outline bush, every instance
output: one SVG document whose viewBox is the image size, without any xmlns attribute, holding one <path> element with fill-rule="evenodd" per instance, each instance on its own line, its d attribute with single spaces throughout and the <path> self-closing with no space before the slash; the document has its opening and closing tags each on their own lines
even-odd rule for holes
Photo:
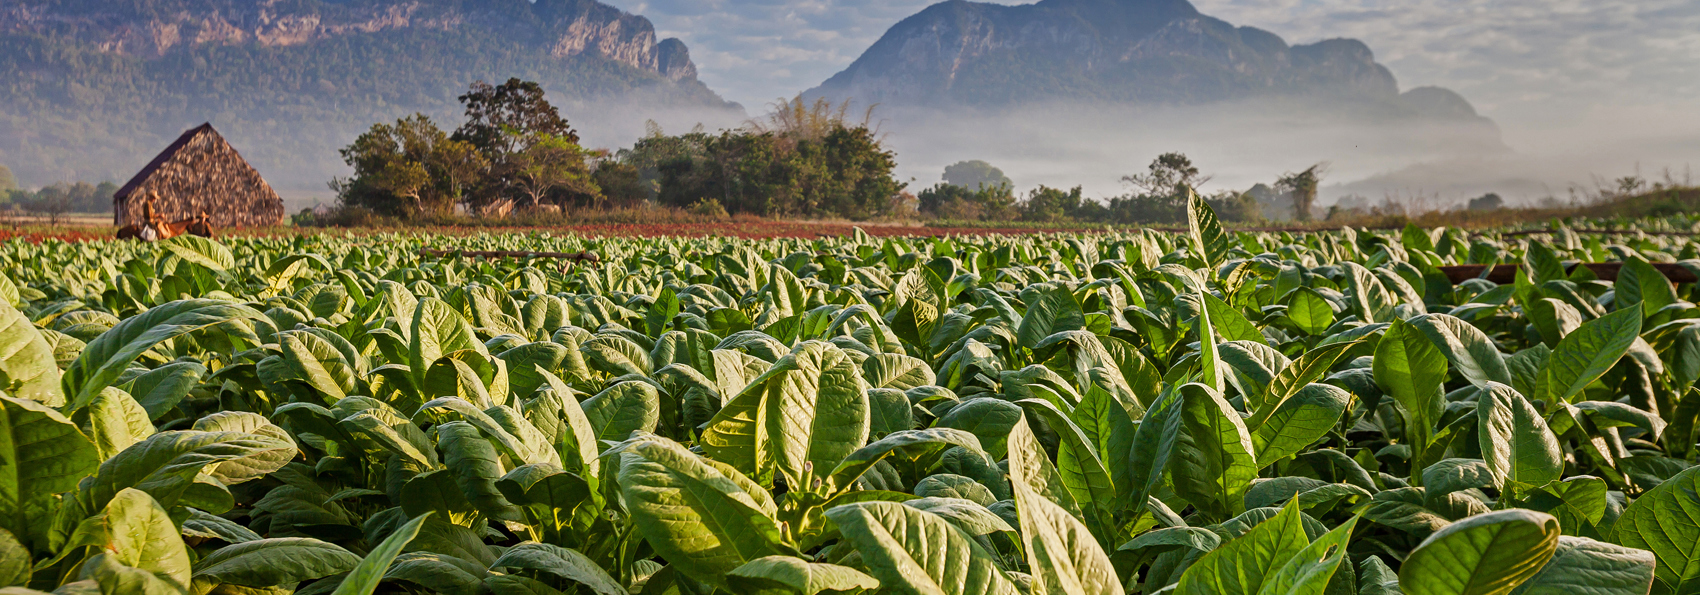
<svg viewBox="0 0 1700 595">
<path fill-rule="evenodd" d="M 722 204 L 717 199 L 709 198 L 704 198 L 698 200 L 690 205 L 689 211 L 693 214 L 718 220 L 723 220 L 729 218 L 729 214 Z"/>
</svg>

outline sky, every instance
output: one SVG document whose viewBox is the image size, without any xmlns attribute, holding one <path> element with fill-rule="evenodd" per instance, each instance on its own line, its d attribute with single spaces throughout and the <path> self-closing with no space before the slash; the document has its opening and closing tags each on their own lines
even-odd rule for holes
<svg viewBox="0 0 1700 595">
<path fill-rule="evenodd" d="M 1365 40 L 1404 88 L 1436 84 L 1456 90 L 1501 126 L 1506 143 L 1535 170 L 1527 174 L 1553 184 L 1584 182 L 1588 176 L 1618 177 L 1639 168 L 1644 176 L 1700 165 L 1700 0 L 1194 0 L 1201 12 L 1240 25 L 1267 29 L 1296 45 L 1340 36 Z M 704 83 L 755 114 L 775 100 L 811 88 L 848 65 L 892 25 L 932 3 L 927 0 L 609 0 L 616 6 L 651 19 L 662 37 L 678 37 L 687 42 Z"/>
</svg>

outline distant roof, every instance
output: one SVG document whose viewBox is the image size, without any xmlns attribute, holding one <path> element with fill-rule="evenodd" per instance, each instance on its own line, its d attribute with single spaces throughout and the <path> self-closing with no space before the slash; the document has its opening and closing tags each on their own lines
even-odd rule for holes
<svg viewBox="0 0 1700 595">
<path fill-rule="evenodd" d="M 194 138 L 204 132 L 211 132 L 216 135 L 216 131 L 209 122 L 188 130 L 184 133 L 160 153 L 115 193 L 114 199 L 125 199 L 138 187 Z"/>
</svg>

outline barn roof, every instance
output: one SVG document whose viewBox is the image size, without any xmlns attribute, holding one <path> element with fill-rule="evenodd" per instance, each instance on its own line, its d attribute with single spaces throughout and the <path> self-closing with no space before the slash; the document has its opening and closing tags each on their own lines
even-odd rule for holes
<svg viewBox="0 0 1700 595">
<path fill-rule="evenodd" d="M 204 132 L 211 132 L 216 135 L 216 131 L 209 122 L 186 131 L 145 166 L 113 195 L 115 199 L 125 199 L 146 180 L 156 172 L 179 151 L 198 135 Z"/>
</svg>

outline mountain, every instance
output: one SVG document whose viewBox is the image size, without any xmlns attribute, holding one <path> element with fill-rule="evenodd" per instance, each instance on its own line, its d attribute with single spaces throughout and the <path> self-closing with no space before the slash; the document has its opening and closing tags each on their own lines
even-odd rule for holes
<svg viewBox="0 0 1700 595">
<path fill-rule="evenodd" d="M 1187 0 L 1043 0 L 1035 4 L 1010 6 L 953 0 L 933 5 L 895 25 L 849 67 L 808 92 L 808 96 L 847 99 L 889 107 L 961 107 L 1000 108 L 1059 100 L 1180 106 L 1273 97 L 1321 98 L 1349 103 L 1381 115 L 1466 119 L 1478 118 L 1473 108 L 1457 94 L 1436 87 L 1400 92 L 1391 71 L 1376 62 L 1368 45 L 1353 39 L 1332 39 L 1305 45 L 1290 45 L 1273 33 L 1251 27 L 1238 27 L 1201 13 Z"/>
<path fill-rule="evenodd" d="M 588 141 L 611 143 L 640 131 L 651 111 L 677 111 L 738 117 L 743 112 L 698 81 L 687 47 L 677 39 L 659 39 L 648 19 L 590 0 L 0 0 L 0 160 L 31 185 L 67 179 L 125 179 L 182 130 L 209 120 L 281 189 L 323 190 L 325 182 L 343 170 L 336 151 L 373 123 L 423 111 L 450 129 L 459 121 L 457 97 L 475 80 L 498 82 L 513 76 L 537 81 Z"/>
</svg>

